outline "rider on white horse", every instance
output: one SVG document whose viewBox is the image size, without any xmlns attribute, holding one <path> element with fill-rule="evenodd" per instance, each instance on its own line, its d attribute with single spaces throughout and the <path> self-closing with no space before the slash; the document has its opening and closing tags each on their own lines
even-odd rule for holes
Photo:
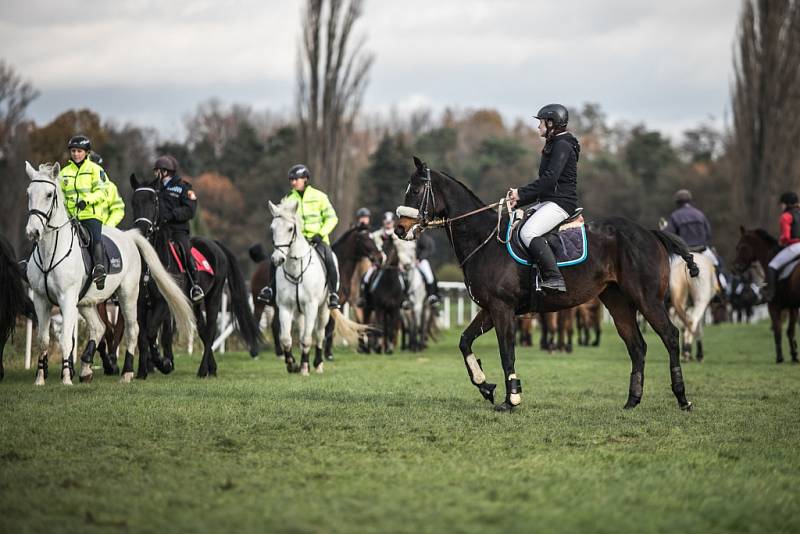
<svg viewBox="0 0 800 534">
<path fill-rule="evenodd" d="M 91 273 L 92 279 L 99 291 L 104 288 L 106 273 L 104 262 L 104 251 L 102 243 L 102 227 L 106 214 L 106 193 L 104 183 L 109 179 L 102 167 L 87 157 L 91 148 L 91 140 L 84 135 L 75 135 L 69 141 L 70 160 L 60 171 L 60 183 L 65 199 L 65 206 L 69 217 L 76 218 L 91 236 L 91 254 L 94 266 Z"/>
<path fill-rule="evenodd" d="M 281 201 L 292 200 L 298 202 L 298 208 L 303 224 L 302 233 L 310 242 L 324 261 L 327 279 L 328 294 L 328 306 L 331 310 L 340 308 L 338 294 L 339 280 L 338 265 L 335 255 L 331 249 L 329 237 L 338 223 L 338 217 L 326 194 L 308 184 L 310 177 L 310 170 L 304 164 L 296 164 L 289 170 L 288 175 L 292 189 Z M 277 267 L 271 262 L 270 285 L 263 287 L 258 298 L 268 306 L 274 306 L 276 290 L 275 283 L 275 275 Z"/>
<path fill-rule="evenodd" d="M 766 280 L 767 284 L 763 294 L 764 301 L 768 302 L 773 300 L 780 270 L 792 260 L 800 258 L 800 207 L 798 203 L 798 195 L 793 192 L 784 192 L 780 198 L 780 204 L 782 211 L 779 221 L 780 228 L 779 245 L 784 248 L 769 262 Z"/>
</svg>

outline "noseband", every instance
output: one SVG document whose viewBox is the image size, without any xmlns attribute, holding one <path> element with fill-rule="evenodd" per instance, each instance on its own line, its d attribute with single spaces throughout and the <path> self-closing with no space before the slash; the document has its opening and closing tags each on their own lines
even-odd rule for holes
<svg viewBox="0 0 800 534">
<path fill-rule="evenodd" d="M 69 219 L 63 224 L 59 226 L 53 226 L 49 223 L 54 210 L 58 203 L 58 196 L 55 190 L 58 186 L 55 182 L 47 180 L 36 179 L 31 181 L 31 183 L 45 183 L 54 187 L 54 192 L 52 201 L 47 212 L 36 209 L 29 209 L 28 212 L 29 216 L 33 215 L 40 219 L 45 230 L 56 230 L 62 227 L 68 223 Z"/>
</svg>

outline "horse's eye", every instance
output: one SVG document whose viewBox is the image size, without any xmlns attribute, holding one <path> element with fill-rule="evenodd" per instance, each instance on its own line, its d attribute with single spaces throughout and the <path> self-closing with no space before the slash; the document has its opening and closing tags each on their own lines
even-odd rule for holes
<svg viewBox="0 0 800 534">
<path fill-rule="evenodd" d="M 52 197 L 52 193 L 48 193 L 47 196 L 48 200 L 49 199 Z"/>
</svg>

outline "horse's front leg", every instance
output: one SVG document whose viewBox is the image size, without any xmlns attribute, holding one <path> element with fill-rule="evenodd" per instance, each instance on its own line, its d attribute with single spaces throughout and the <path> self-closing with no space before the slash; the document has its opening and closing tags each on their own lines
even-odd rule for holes
<svg viewBox="0 0 800 534">
<path fill-rule="evenodd" d="M 483 398 L 494 404 L 494 392 L 496 384 L 488 383 L 484 372 L 482 368 L 481 360 L 476 358 L 472 350 L 473 343 L 476 338 L 492 329 L 494 325 L 491 315 L 485 310 L 481 308 L 462 334 L 459 343 L 459 348 L 462 354 L 469 377 L 473 385 L 477 387 Z"/>
<path fill-rule="evenodd" d="M 77 295 L 73 298 L 66 298 L 59 301 L 59 306 L 62 312 L 62 329 L 60 333 L 60 339 L 62 351 L 62 361 L 61 372 L 62 384 L 67 385 L 72 385 L 72 379 L 75 373 L 73 363 L 76 347 L 76 331 L 78 314 L 77 305 Z"/>
<path fill-rule="evenodd" d="M 798 349 L 795 334 L 798 317 L 798 308 L 793 308 L 789 310 L 789 322 L 787 328 L 787 338 L 789 342 L 790 352 L 792 360 L 792 363 L 799 363 L 798 356 Z"/>
<path fill-rule="evenodd" d="M 291 352 L 292 344 L 292 340 L 291 336 L 292 330 L 292 324 L 294 313 L 292 309 L 288 306 L 282 306 L 278 308 L 279 326 L 279 341 L 288 373 L 295 373 L 300 371 L 300 367 L 296 362 Z"/>
<path fill-rule="evenodd" d="M 514 310 L 506 307 L 494 309 L 492 315 L 496 333 L 505 380 L 506 390 L 505 401 L 496 407 L 496 411 L 510 411 L 521 403 L 521 382 L 515 373 L 515 321 Z"/>
<path fill-rule="evenodd" d="M 48 353 L 50 338 L 51 307 L 50 302 L 37 296 L 34 297 L 34 305 L 36 310 L 38 326 L 37 333 L 38 341 L 41 351 L 39 357 L 34 385 L 41 386 L 45 385 L 45 381 L 48 376 Z"/>
<path fill-rule="evenodd" d="M 303 326 L 300 338 L 301 358 L 301 363 L 300 372 L 301 376 L 309 376 L 310 365 L 309 364 L 309 356 L 312 344 L 314 334 L 314 330 L 318 317 L 319 304 L 312 301 L 311 306 L 307 306 L 303 311 Z"/>
</svg>

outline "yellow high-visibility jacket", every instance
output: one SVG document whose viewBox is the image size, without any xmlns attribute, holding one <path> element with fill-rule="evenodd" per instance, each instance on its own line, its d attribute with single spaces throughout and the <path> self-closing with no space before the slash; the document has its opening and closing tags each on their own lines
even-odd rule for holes
<svg viewBox="0 0 800 534">
<path fill-rule="evenodd" d="M 307 185 L 302 195 L 293 189 L 284 199 L 296 200 L 299 205 L 298 210 L 301 216 L 303 223 L 302 234 L 308 239 L 317 234 L 321 235 L 325 243 L 330 244 L 329 236 L 336 226 L 338 222 L 338 217 L 326 194 L 312 187 Z"/>
<path fill-rule="evenodd" d="M 116 227 L 124 217 L 125 213 L 125 205 L 123 200 L 120 196 L 116 185 L 108 178 L 104 183 L 104 187 L 106 195 L 105 208 L 106 217 L 103 223 L 105 226 Z"/>
<path fill-rule="evenodd" d="M 80 220 L 97 219 L 103 222 L 106 218 L 106 202 L 105 182 L 107 178 L 104 170 L 97 164 L 93 162 L 88 157 L 78 166 L 71 160 L 61 169 L 60 182 L 65 199 L 65 206 L 69 215 Z M 81 199 L 87 204 L 83 210 L 78 210 L 77 205 Z"/>
</svg>

